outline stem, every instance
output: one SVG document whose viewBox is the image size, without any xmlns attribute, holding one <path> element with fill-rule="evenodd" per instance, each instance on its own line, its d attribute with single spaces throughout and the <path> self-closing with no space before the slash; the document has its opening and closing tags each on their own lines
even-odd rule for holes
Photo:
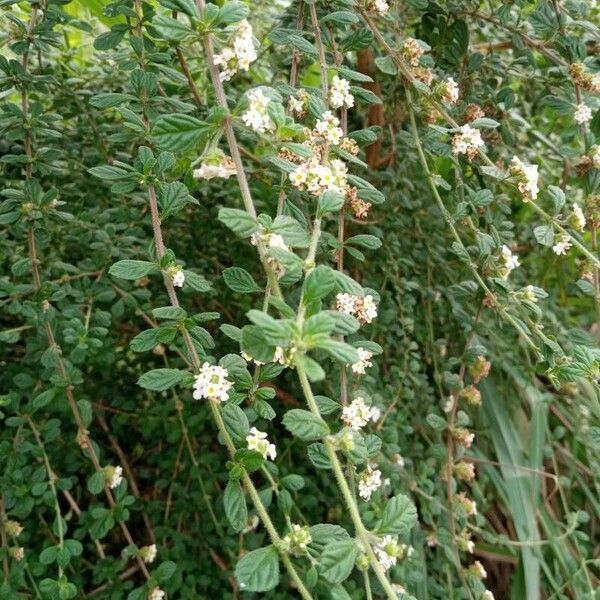
<svg viewBox="0 0 600 600">
<path fill-rule="evenodd" d="M 0 494 L 0 538 L 3 551 L 3 572 L 4 582 L 8 581 L 10 573 L 9 571 L 8 554 L 8 544 L 6 532 L 5 527 L 6 516 L 4 506 L 4 496 Z"/>
</svg>

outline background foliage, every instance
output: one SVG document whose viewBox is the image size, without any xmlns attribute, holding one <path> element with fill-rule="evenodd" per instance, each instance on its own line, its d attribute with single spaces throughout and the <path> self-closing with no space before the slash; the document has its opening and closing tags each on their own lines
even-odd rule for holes
<svg viewBox="0 0 600 600">
<path fill-rule="evenodd" d="M 389 591 L 361 559 L 367 551 L 327 455 L 324 432 L 340 430 L 340 405 L 361 394 L 383 413 L 357 442 L 361 456 L 336 446 L 350 485 L 371 460 L 388 480 L 368 503 L 353 497 L 368 531 L 392 533 L 414 549 L 386 574 L 400 598 L 485 598 L 486 588 L 498 598 L 596 598 L 598 585 L 600 410 L 597 384 L 600 301 L 596 236 L 600 198 L 600 171 L 591 158 L 600 136 L 599 89 L 587 88 L 570 66 L 582 63 L 590 77 L 600 72 L 596 3 L 573 0 L 501 2 L 393 0 L 385 17 L 361 0 L 248 3 L 259 59 L 224 85 L 256 213 L 289 217 L 278 231 L 301 259 L 277 254 L 287 269 L 280 282 L 285 302 L 277 298 L 264 247 L 260 259 L 248 237 L 257 227 L 236 178 L 194 179 L 193 170 L 215 147 L 231 155 L 224 132 L 230 120 L 218 101 L 207 64 L 207 32 L 220 49 L 248 10 L 243 3 L 197 4 L 189 0 L 30 3 L 3 0 L 0 60 L 0 264 L 0 383 L 0 521 L 3 598 L 151 598 L 154 589 L 180 599 L 252 597 L 239 583 L 267 599 L 298 596 L 290 564 L 314 599 L 389 597 Z M 365 219 L 329 208 L 316 228 L 316 199 L 290 185 L 280 147 L 298 148 L 303 131 L 283 109 L 297 88 L 307 89 L 312 101 L 300 123 L 311 128 L 323 111 L 323 71 L 350 79 L 356 105 L 347 111 L 348 130 L 361 148 L 357 158 L 344 155 L 364 197 L 374 204 Z M 248 363 L 239 356 L 241 348 L 257 358 L 275 346 L 300 347 L 283 321 L 302 322 L 304 315 L 325 322 L 326 339 L 298 369 Z M 191 400 L 198 359 L 226 366 L 236 385 L 227 404 Z M 370 292 L 378 301 L 378 318 L 361 329 L 331 321 L 336 291 Z M 247 91 L 267 85 L 277 131 L 257 134 L 239 119 L 248 105 Z M 293 523 L 312 526 L 310 553 L 287 551 L 257 520 L 252 486 L 282 539 Z M 452 154 L 452 138 L 476 107 L 484 112 L 477 121 L 487 152 L 470 160 Z M 525 201 L 507 171 L 513 154 L 541 169 L 538 203 Z M 265 432 L 278 449 L 275 462 L 239 452 L 250 424 Z M 420 81 L 401 50 L 410 36 L 427 48 L 419 66 L 436 74 L 431 87 Z M 343 365 L 354 362 L 358 345 L 379 353 L 362 378 Z M 301 369 L 308 371 L 323 420 L 306 420 L 306 394 Z M 507 279 L 501 276 L 500 248 L 507 243 L 522 263 Z M 460 84 L 458 104 L 445 105 L 436 86 L 451 76 Z M 183 264 L 186 281 L 175 310 L 169 269 Z M 156 245 L 151 194 L 159 211 L 166 254 Z M 574 247 L 562 257 L 551 250 L 566 227 Z M 583 207 L 588 226 L 578 234 L 570 216 L 575 202 Z M 573 120 L 576 107 L 585 101 L 594 117 L 580 126 Z M 477 514 L 469 516 L 455 495 L 460 493 L 477 502 Z M 112 490 L 110 465 L 122 467 L 124 480 Z M 475 477 L 467 482 L 455 465 L 475 465 Z M 469 448 L 459 440 L 461 428 L 476 435 Z M 159 556 L 147 563 L 142 549 L 154 544 Z M 471 565 L 476 558 L 488 574 L 483 582 Z M 480 407 L 468 402 L 474 387 L 482 394 Z M 225 418 L 220 436 L 214 419 Z"/>
</svg>

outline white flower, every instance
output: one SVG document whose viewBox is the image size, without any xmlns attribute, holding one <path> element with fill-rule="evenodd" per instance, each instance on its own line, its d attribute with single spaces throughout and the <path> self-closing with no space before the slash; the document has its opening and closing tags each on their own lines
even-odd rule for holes
<svg viewBox="0 0 600 600">
<path fill-rule="evenodd" d="M 211 365 L 206 361 L 202 366 L 199 373 L 195 378 L 193 397 L 197 400 L 204 398 L 216 401 L 225 402 L 229 399 L 228 391 L 234 384 L 227 379 L 228 375 L 227 369 L 217 365 Z"/>
<path fill-rule="evenodd" d="M 573 208 L 573 212 L 570 219 L 575 229 L 579 231 L 583 231 L 586 225 L 586 218 L 580 206 L 576 203 L 574 203 Z"/>
<path fill-rule="evenodd" d="M 339 127 L 340 121 L 331 111 L 327 111 L 321 115 L 321 119 L 316 122 L 315 131 L 325 139 L 334 145 L 338 145 L 343 137 L 343 130 Z"/>
<path fill-rule="evenodd" d="M 148 600 L 163 600 L 165 597 L 165 592 L 158 587 L 154 587 L 149 593 L 148 596 Z"/>
<path fill-rule="evenodd" d="M 578 125 L 584 125 L 591 121 L 592 117 L 592 111 L 590 107 L 583 103 L 580 103 L 577 107 L 574 113 L 574 119 Z"/>
<path fill-rule="evenodd" d="M 518 256 L 512 253 L 509 247 L 503 244 L 501 251 L 501 259 L 502 263 L 501 274 L 503 279 L 506 279 L 509 275 L 511 271 L 520 266 L 520 262 Z"/>
<path fill-rule="evenodd" d="M 377 316 L 377 306 L 372 296 L 368 295 L 363 298 L 346 293 L 338 293 L 336 297 L 338 311 L 355 317 L 360 323 L 371 323 Z"/>
<path fill-rule="evenodd" d="M 273 461 L 276 457 L 276 448 L 274 444 L 270 443 L 267 438 L 267 433 L 259 431 L 256 427 L 252 427 L 249 433 L 246 437 L 247 445 L 247 449 L 259 452 L 266 460 L 268 456 Z"/>
<path fill-rule="evenodd" d="M 475 157 L 479 149 L 484 147 L 484 142 L 481 136 L 479 129 L 473 128 L 468 123 L 460 127 L 460 133 L 455 134 L 452 140 L 452 150 L 454 155 L 466 154 L 470 161 Z"/>
<path fill-rule="evenodd" d="M 381 475 L 381 471 L 373 465 L 369 464 L 364 472 L 363 471 L 359 477 L 358 485 L 359 489 L 359 496 L 366 501 L 369 501 L 373 492 L 377 490 L 382 485 Z"/>
<path fill-rule="evenodd" d="M 105 478 L 110 488 L 113 489 L 119 486 L 123 479 L 122 475 L 123 471 L 122 466 L 115 466 L 109 465 L 103 468 Z"/>
<path fill-rule="evenodd" d="M 25 557 L 25 552 L 23 547 L 13 547 L 9 549 L 9 553 L 12 558 L 17 561 L 22 561 Z"/>
<path fill-rule="evenodd" d="M 525 201 L 537 198 L 539 190 L 538 182 L 539 178 L 538 169 L 537 165 L 523 163 L 518 157 L 514 156 L 511 163 L 510 170 L 511 174 L 516 175 L 519 179 L 518 188 Z"/>
<path fill-rule="evenodd" d="M 441 96 L 443 100 L 449 104 L 456 104 L 458 100 L 460 92 L 460 88 L 456 82 L 453 78 L 449 78 L 440 86 L 441 90 Z"/>
<path fill-rule="evenodd" d="M 357 351 L 359 355 L 359 361 L 351 365 L 351 368 L 354 374 L 364 375 L 366 371 L 366 368 L 374 366 L 370 359 L 372 358 L 373 354 L 361 347 L 357 347 Z"/>
<path fill-rule="evenodd" d="M 344 162 L 338 159 L 334 159 L 330 161 L 329 165 L 322 165 L 315 157 L 301 164 L 293 171 L 289 174 L 289 178 L 292 184 L 301 190 L 306 190 L 315 196 L 319 196 L 327 190 L 336 191 L 342 195 L 347 185 L 347 168 Z"/>
<path fill-rule="evenodd" d="M 381 417 L 381 411 L 379 407 L 373 406 L 371 408 L 371 421 L 373 422 L 377 422 Z"/>
<path fill-rule="evenodd" d="M 531 285 L 527 285 L 526 287 L 521 290 L 524 299 L 531 302 L 536 303 L 537 303 L 538 299 L 534 291 L 534 287 Z"/>
<path fill-rule="evenodd" d="M 570 239 L 568 235 L 563 234 L 557 237 L 556 243 L 552 247 L 553 252 L 557 255 L 566 255 L 567 251 L 571 248 L 571 244 Z"/>
<path fill-rule="evenodd" d="M 354 97 L 350 92 L 350 84 L 348 80 L 338 77 L 336 74 L 333 78 L 331 86 L 329 90 L 328 98 L 330 106 L 335 109 L 343 107 L 350 108 L 354 105 Z"/>
<path fill-rule="evenodd" d="M 495 600 L 493 593 L 489 590 L 485 590 L 481 597 L 481 600 Z"/>
<path fill-rule="evenodd" d="M 248 71 L 250 64 L 256 60 L 257 56 L 253 40 L 252 27 L 248 21 L 244 18 L 239 24 L 236 30 L 232 48 L 226 48 L 220 53 L 215 55 L 214 61 L 216 65 L 221 67 L 220 77 L 221 81 L 228 81 L 239 71 Z"/>
<path fill-rule="evenodd" d="M 152 545 L 145 546 L 140 549 L 140 555 L 145 563 L 150 564 L 156 559 L 157 553 L 157 548 L 155 544 L 150 544 Z"/>
<path fill-rule="evenodd" d="M 385 0 L 369 0 L 367 7 L 369 11 L 377 12 L 381 16 L 385 16 L 389 9 L 389 3 Z"/>
<path fill-rule="evenodd" d="M 405 40 L 402 48 L 402 52 L 405 57 L 409 62 L 412 67 L 418 67 L 421 58 L 425 51 L 421 44 L 415 39 L 410 37 Z"/>
<path fill-rule="evenodd" d="M 262 230 L 251 235 L 251 244 L 257 246 L 260 241 L 268 250 L 270 249 L 277 248 L 288 251 L 290 250 L 281 235 L 274 233 L 266 233 Z M 277 259 L 270 255 L 267 256 L 267 260 L 277 275 L 280 277 L 285 273 L 285 269 Z"/>
<path fill-rule="evenodd" d="M 474 563 L 469 566 L 468 570 L 472 574 L 480 579 L 484 579 L 487 577 L 487 573 L 485 569 L 480 561 L 474 561 Z"/>
<path fill-rule="evenodd" d="M 209 159 L 202 162 L 199 168 L 198 168 L 193 171 L 193 177 L 200 179 L 224 178 L 226 179 L 237 173 L 232 158 L 223 156 L 215 159 Z"/>
<path fill-rule="evenodd" d="M 260 366 L 260 365 L 264 365 L 265 363 L 255 359 L 248 353 L 242 350 L 241 354 L 242 358 L 248 362 L 252 362 L 257 365 Z"/>
<path fill-rule="evenodd" d="M 268 104 L 271 102 L 270 98 L 266 97 L 260 89 L 255 89 L 248 92 L 247 97 L 249 101 L 249 107 L 247 111 L 242 114 L 242 119 L 245 125 L 246 125 L 258 133 L 264 133 L 273 130 L 275 126 L 267 111 Z"/>
<path fill-rule="evenodd" d="M 241 532 L 242 534 L 246 534 L 257 529 L 257 528 L 260 523 L 259 517 L 255 514 L 253 514 L 250 518 L 247 525 Z"/>
<path fill-rule="evenodd" d="M 404 468 L 405 464 L 405 460 L 404 459 L 400 454 L 396 454 L 394 457 L 394 461 L 400 468 Z"/>
<path fill-rule="evenodd" d="M 177 287 L 182 288 L 184 284 L 185 280 L 184 270 L 180 268 L 176 271 L 175 271 L 172 277 L 172 282 L 174 287 Z"/>
<path fill-rule="evenodd" d="M 374 409 L 370 406 L 366 404 L 363 397 L 358 396 L 348 405 L 343 407 L 341 419 L 345 424 L 355 430 L 359 430 L 367 425 L 368 421 L 373 420 Z"/>
<path fill-rule="evenodd" d="M 456 399 L 454 395 L 450 395 L 446 401 L 444 405 L 443 409 L 445 413 L 449 413 L 453 410 L 456 403 Z"/>
<path fill-rule="evenodd" d="M 23 531 L 23 527 L 18 521 L 10 520 L 5 521 L 5 530 L 7 534 L 14 537 L 18 537 Z"/>
<path fill-rule="evenodd" d="M 385 571 L 389 570 L 392 566 L 396 565 L 398 557 L 404 556 L 405 552 L 405 547 L 399 545 L 396 539 L 390 535 L 386 535 L 378 540 L 373 549 L 379 563 L 383 570 Z"/>
<path fill-rule="evenodd" d="M 308 526 L 304 526 L 297 524 L 292 524 L 290 533 L 286 534 L 282 540 L 285 550 L 296 556 L 300 556 L 305 555 L 309 544 L 312 542 L 312 537 Z"/>
<path fill-rule="evenodd" d="M 600 169 L 600 144 L 592 146 L 592 147 L 590 151 L 590 156 L 592 160 L 593 165 L 596 169 Z"/>
</svg>

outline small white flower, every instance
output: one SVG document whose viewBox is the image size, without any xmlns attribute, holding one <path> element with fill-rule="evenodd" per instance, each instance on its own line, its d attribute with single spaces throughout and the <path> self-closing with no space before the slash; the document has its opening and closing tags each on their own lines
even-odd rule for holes
<svg viewBox="0 0 600 600">
<path fill-rule="evenodd" d="M 363 397 L 358 396 L 348 405 L 343 407 L 341 419 L 345 424 L 355 430 L 359 430 L 367 425 L 369 421 L 373 419 L 374 409 L 370 406 L 366 404 Z"/>
<path fill-rule="evenodd" d="M 193 397 L 197 400 L 204 398 L 215 401 L 225 402 L 229 399 L 228 391 L 234 384 L 227 379 L 228 375 L 227 369 L 217 365 L 211 365 L 206 361 L 202 366 L 199 373 L 195 378 Z"/>
<path fill-rule="evenodd" d="M 149 593 L 148 596 L 148 600 L 163 600 L 165 597 L 165 592 L 158 587 L 154 587 Z"/>
<path fill-rule="evenodd" d="M 470 565 L 468 570 L 474 575 L 480 579 L 484 579 L 487 578 L 487 573 L 485 569 L 480 561 L 476 561 L 471 565 Z"/>
<path fill-rule="evenodd" d="M 17 561 L 22 561 L 25 557 L 25 552 L 23 547 L 13 547 L 9 549 L 9 553 L 12 558 Z"/>
<path fill-rule="evenodd" d="M 586 225 L 586 218 L 580 206 L 576 203 L 574 203 L 573 208 L 573 212 L 571 216 L 571 220 L 575 229 L 579 231 L 583 231 Z"/>
<path fill-rule="evenodd" d="M 173 286 L 176 287 L 182 288 L 184 284 L 185 280 L 184 270 L 180 268 L 180 269 L 176 271 L 173 275 L 172 280 Z"/>
<path fill-rule="evenodd" d="M 454 408 L 456 403 L 456 399 L 454 395 L 450 395 L 446 401 L 444 405 L 443 409 L 445 413 L 450 413 Z"/>
<path fill-rule="evenodd" d="M 331 86 L 329 90 L 328 97 L 329 103 L 332 108 L 337 109 L 342 107 L 351 108 L 354 104 L 354 97 L 350 92 L 350 84 L 348 80 L 338 77 L 336 74 L 333 78 Z"/>
<path fill-rule="evenodd" d="M 512 253 L 509 247 L 503 244 L 501 251 L 501 259 L 502 263 L 501 274 L 503 279 L 506 279 L 509 275 L 511 271 L 520 266 L 520 262 L 518 256 Z"/>
<path fill-rule="evenodd" d="M 359 496 L 366 501 L 369 501 L 373 492 L 377 490 L 382 485 L 381 471 L 373 465 L 369 464 L 364 472 L 363 471 L 359 477 L 358 485 L 359 489 Z"/>
<path fill-rule="evenodd" d="M 249 101 L 249 107 L 247 111 L 242 114 L 242 120 L 246 125 L 258 133 L 264 133 L 268 131 L 272 131 L 275 127 L 275 125 L 268 114 L 267 108 L 271 100 L 263 94 L 262 90 L 255 89 L 248 92 L 247 97 Z"/>
<path fill-rule="evenodd" d="M 300 556 L 305 555 L 309 544 L 312 542 L 312 537 L 308 526 L 304 526 L 297 524 L 291 524 L 291 531 L 285 535 L 282 541 L 286 551 L 296 556 Z"/>
<path fill-rule="evenodd" d="M 443 100 L 449 104 L 456 104 L 459 98 L 460 90 L 459 86 L 453 78 L 449 78 L 440 86 L 441 90 L 441 96 Z"/>
<path fill-rule="evenodd" d="M 260 523 L 259 517 L 255 514 L 253 514 L 250 518 L 246 527 L 242 530 L 241 534 L 246 534 L 257 529 L 257 528 Z"/>
<path fill-rule="evenodd" d="M 481 597 L 481 600 L 495 600 L 493 593 L 489 590 L 485 590 Z"/>
<path fill-rule="evenodd" d="M 538 167 L 537 165 L 527 164 L 522 161 L 518 157 L 514 156 L 510 166 L 510 171 L 512 175 L 516 175 L 519 179 L 518 186 L 519 191 L 525 201 L 537 198 L 539 192 L 538 179 L 539 181 Z"/>
<path fill-rule="evenodd" d="M 590 156 L 592 160 L 593 165 L 596 169 L 600 169 L 600 144 L 599 144 L 592 146 L 592 147 L 590 151 Z"/>
<path fill-rule="evenodd" d="M 370 352 L 361 347 L 357 347 L 357 351 L 359 355 L 359 361 L 351 365 L 352 372 L 358 375 L 364 375 L 367 368 L 374 366 L 370 359 L 373 357 L 373 353 Z"/>
<path fill-rule="evenodd" d="M 464 124 L 460 129 L 460 133 L 455 134 L 452 140 L 452 150 L 454 155 L 466 154 L 470 161 L 476 156 L 479 149 L 484 147 L 484 142 L 481 136 L 479 129 L 473 128 L 468 124 Z"/>
<path fill-rule="evenodd" d="M 106 481 L 111 489 L 118 487 L 123 480 L 122 474 L 123 470 L 121 466 L 115 466 L 109 465 L 103 468 Z"/>
<path fill-rule="evenodd" d="M 340 121 L 331 111 L 327 111 L 321 115 L 321 120 L 317 120 L 315 127 L 315 131 L 325 139 L 334 145 L 338 145 L 343 137 L 343 130 L 339 127 Z"/>
<path fill-rule="evenodd" d="M 239 24 L 236 30 L 232 48 L 224 48 L 222 52 L 215 55 L 214 60 L 215 64 L 221 68 L 220 77 L 221 81 L 229 81 L 238 71 L 248 71 L 250 64 L 258 58 L 254 47 L 252 27 L 245 18 Z"/>
<path fill-rule="evenodd" d="M 403 457 L 399 454 L 396 454 L 394 457 L 394 461 L 400 468 L 404 468 L 405 466 L 405 461 Z"/>
<path fill-rule="evenodd" d="M 236 170 L 233 161 L 230 157 L 220 156 L 214 158 L 210 158 L 202 162 L 199 168 L 195 169 L 193 172 L 193 176 L 198 179 L 204 179 L 208 180 L 214 178 L 223 178 L 227 179 L 231 176 L 236 174 Z"/>
<path fill-rule="evenodd" d="M 140 555 L 145 563 L 150 564 L 156 559 L 157 553 L 157 548 L 155 544 L 150 544 L 152 545 L 145 546 L 140 549 Z"/>
<path fill-rule="evenodd" d="M 381 16 L 385 16 L 389 9 L 389 3 L 385 0 L 369 0 L 367 7 L 369 11 L 376 12 Z"/>
<path fill-rule="evenodd" d="M 408 547 L 404 544 L 400 545 L 394 537 L 390 535 L 386 535 L 378 540 L 373 549 L 379 563 L 384 571 L 388 570 L 397 563 L 398 558 L 402 558 L 410 554 Z"/>
<path fill-rule="evenodd" d="M 346 293 L 338 293 L 336 297 L 338 311 L 355 317 L 360 323 L 371 323 L 377 316 L 377 306 L 372 296 L 368 295 L 363 298 Z"/>
<path fill-rule="evenodd" d="M 531 302 L 536 303 L 537 303 L 538 299 L 534 291 L 534 287 L 531 285 L 527 285 L 526 287 L 521 290 L 524 299 Z"/>
<path fill-rule="evenodd" d="M 247 445 L 247 449 L 259 452 L 266 460 L 268 456 L 273 461 L 276 457 L 276 448 L 274 444 L 270 443 L 267 438 L 267 433 L 259 431 L 256 427 L 252 427 L 249 433 L 246 437 Z"/>
<path fill-rule="evenodd" d="M 592 120 L 592 111 L 590 107 L 583 103 L 580 103 L 577 107 L 574 113 L 574 119 L 578 125 L 584 125 L 588 123 L 588 122 Z"/>
<path fill-rule="evenodd" d="M 563 234 L 557 237 L 556 243 L 552 246 L 553 252 L 557 255 L 566 255 L 568 251 L 572 245 L 570 239 L 568 235 Z"/>
</svg>

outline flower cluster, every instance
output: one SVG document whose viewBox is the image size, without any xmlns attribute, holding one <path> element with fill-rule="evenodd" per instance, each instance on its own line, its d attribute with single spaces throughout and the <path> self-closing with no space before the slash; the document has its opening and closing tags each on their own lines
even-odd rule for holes
<svg viewBox="0 0 600 600">
<path fill-rule="evenodd" d="M 182 266 L 174 263 L 169 266 L 165 270 L 166 275 L 170 278 L 172 283 L 174 287 L 182 288 L 185 282 L 185 275 Z"/>
<path fill-rule="evenodd" d="M 248 21 L 244 18 L 239 24 L 235 32 L 235 36 L 233 42 L 233 47 L 224 49 L 221 53 L 215 55 L 214 60 L 215 64 L 221 68 L 220 77 L 221 81 L 229 81 L 238 71 L 243 71 L 247 72 L 251 63 L 256 60 L 257 56 L 254 45 L 252 27 Z"/>
<path fill-rule="evenodd" d="M 374 492 L 382 486 L 381 471 L 371 464 L 368 464 L 365 470 L 360 475 L 358 480 L 359 496 L 366 501 L 369 501 L 373 492 Z"/>
<path fill-rule="evenodd" d="M 458 504 L 462 506 L 467 516 L 477 516 L 477 503 L 466 496 L 465 492 L 461 492 L 455 495 L 454 499 Z"/>
<path fill-rule="evenodd" d="M 336 74 L 333 78 L 328 95 L 328 100 L 331 107 L 335 109 L 344 107 L 347 108 L 354 106 L 354 97 L 350 92 L 350 84 L 348 80 L 339 77 Z"/>
<path fill-rule="evenodd" d="M 201 367 L 200 372 L 196 377 L 194 384 L 193 398 L 197 400 L 204 398 L 215 401 L 226 402 L 229 398 L 228 391 L 234 384 L 227 379 L 228 375 L 227 369 L 217 365 L 211 365 L 206 361 Z"/>
<path fill-rule="evenodd" d="M 302 88 L 297 90 L 295 96 L 290 96 L 288 103 L 288 110 L 297 117 L 302 118 L 306 113 L 307 108 L 309 99 L 309 94 Z"/>
<path fill-rule="evenodd" d="M 480 133 L 479 129 L 471 127 L 469 124 L 465 124 L 460 127 L 460 132 L 454 135 L 452 142 L 452 151 L 454 155 L 466 154 L 469 160 L 473 160 L 473 159 L 481 148 L 485 145 Z"/>
<path fill-rule="evenodd" d="M 468 571 L 470 574 L 479 579 L 483 579 L 487 578 L 487 573 L 485 569 L 480 561 L 474 561 L 474 563 L 469 566 Z"/>
<path fill-rule="evenodd" d="M 469 366 L 469 374 L 473 379 L 475 383 L 479 383 L 483 379 L 487 378 L 489 374 L 491 369 L 491 365 L 490 361 L 486 360 L 484 356 L 478 356 L 473 364 Z"/>
<path fill-rule="evenodd" d="M 418 40 L 409 37 L 405 41 L 402 47 L 401 51 L 403 56 L 410 66 L 414 67 L 418 67 L 420 62 L 421 58 L 425 52 L 424 47 L 420 44 Z"/>
<path fill-rule="evenodd" d="M 302 526 L 298 524 L 292 524 L 290 532 L 283 537 L 282 542 L 285 551 L 290 553 L 295 556 L 301 556 L 306 554 L 308 546 L 312 541 L 309 528 L 308 526 Z"/>
<path fill-rule="evenodd" d="M 256 427 L 252 427 L 249 433 L 246 437 L 247 449 L 256 451 L 262 455 L 265 460 L 268 456 L 273 461 L 276 457 L 276 448 L 274 444 L 270 443 L 267 438 L 267 433 L 259 431 Z"/>
<path fill-rule="evenodd" d="M 518 157 L 514 156 L 511 162 L 510 169 L 510 173 L 518 178 L 518 189 L 522 196 L 524 201 L 535 199 L 537 198 L 539 191 L 538 181 L 539 177 L 538 170 L 538 166 L 533 164 L 527 164 L 522 161 Z"/>
<path fill-rule="evenodd" d="M 149 592 L 148 596 L 148 600 L 163 600 L 165 597 L 165 592 L 161 589 L 159 587 L 155 587 Z"/>
<path fill-rule="evenodd" d="M 358 189 L 355 187 L 347 187 L 346 194 L 345 205 L 353 214 L 357 219 L 363 219 L 368 216 L 368 212 L 371 206 L 371 203 L 364 201 L 358 197 Z"/>
<path fill-rule="evenodd" d="M 600 94 L 600 73 L 590 73 L 582 63 L 575 63 L 570 66 L 570 74 L 574 82 L 579 86 L 591 93 L 596 94 Z"/>
<path fill-rule="evenodd" d="M 465 428 L 459 427 L 455 428 L 451 431 L 452 436 L 457 444 L 465 448 L 470 448 L 476 435 Z"/>
<path fill-rule="evenodd" d="M 252 234 L 251 239 L 251 244 L 257 246 L 260 241 L 267 250 L 267 251 L 274 248 L 278 248 L 284 250 L 289 251 L 289 248 L 281 235 L 274 233 L 269 233 L 262 231 Z M 280 277 L 285 273 L 285 269 L 277 259 L 270 255 L 267 255 L 267 260 L 276 274 Z M 274 362 L 278 362 L 275 359 Z"/>
<path fill-rule="evenodd" d="M 340 126 L 340 120 L 330 111 L 326 111 L 316 123 L 315 128 L 315 132 L 328 142 L 334 145 L 339 145 L 343 137 L 343 131 Z"/>
<path fill-rule="evenodd" d="M 193 171 L 193 177 L 200 179 L 224 178 L 226 179 L 236 174 L 236 169 L 232 159 L 221 154 L 217 154 L 206 159 L 201 163 L 200 167 Z"/>
<path fill-rule="evenodd" d="M 453 78 L 448 78 L 446 81 L 441 83 L 438 87 L 438 92 L 440 96 L 446 103 L 451 104 L 456 104 L 459 98 L 460 90 L 459 86 Z"/>
<path fill-rule="evenodd" d="M 338 311 L 355 317 L 360 323 L 371 323 L 377 316 L 377 306 L 372 296 L 367 294 L 364 298 L 345 293 L 338 293 L 336 297 Z"/>
<path fill-rule="evenodd" d="M 360 375 L 364 375 L 366 371 L 366 367 L 367 368 L 374 366 L 370 359 L 373 357 L 373 353 L 370 352 L 361 347 L 357 347 L 357 351 L 359 355 L 359 360 L 351 365 L 351 368 L 354 374 Z"/>
<path fill-rule="evenodd" d="M 574 113 L 574 119 L 576 123 L 580 125 L 584 125 L 588 123 L 588 122 L 592 120 L 592 112 L 591 108 L 584 103 L 578 104 Z"/>
<path fill-rule="evenodd" d="M 385 16 L 389 9 L 389 3 L 385 0 L 369 0 L 367 6 L 367 10 L 372 12 L 376 12 L 380 16 Z"/>
<path fill-rule="evenodd" d="M 116 466 L 108 465 L 103 468 L 105 479 L 111 489 L 118 487 L 123 480 L 122 474 L 123 470 L 121 466 Z"/>
<path fill-rule="evenodd" d="M 598 144 L 591 147 L 590 151 L 589 156 L 592 162 L 593 167 L 597 169 L 600 169 L 600 144 Z"/>
<path fill-rule="evenodd" d="M 336 159 L 331 160 L 328 165 L 323 165 L 317 158 L 313 158 L 301 164 L 293 171 L 289 174 L 289 178 L 292 184 L 297 188 L 303 191 L 305 190 L 316 196 L 320 196 L 324 192 L 328 190 L 336 191 L 343 194 L 347 185 L 347 169 L 346 165 L 342 160 Z"/>
<path fill-rule="evenodd" d="M 156 559 L 157 553 L 157 548 L 155 544 L 150 544 L 152 545 L 145 546 L 140 549 L 139 554 L 142 559 L 145 563 L 150 564 Z"/>
<path fill-rule="evenodd" d="M 572 245 L 569 236 L 565 234 L 561 234 L 556 238 L 555 243 L 552 247 L 553 252 L 557 255 L 566 255 L 568 251 Z"/>
<path fill-rule="evenodd" d="M 248 92 L 247 96 L 249 103 L 249 107 L 242 115 L 242 119 L 245 125 L 249 127 L 258 133 L 264 133 L 272 130 L 276 127 L 268 113 L 268 106 L 271 100 L 263 94 L 261 89 L 255 89 Z"/>
<path fill-rule="evenodd" d="M 410 556 L 413 552 L 413 548 L 408 546 L 405 544 L 399 544 L 396 538 L 390 535 L 386 535 L 378 540 L 373 549 L 380 565 L 384 571 L 389 570 L 392 566 L 396 565 L 398 561 Z"/>
<path fill-rule="evenodd" d="M 468 530 L 464 529 L 456 538 L 457 544 L 458 549 L 464 552 L 473 553 L 475 548 L 475 544 L 471 539 L 471 535 Z"/>
<path fill-rule="evenodd" d="M 378 419 L 380 413 L 378 409 L 366 404 L 364 398 L 358 395 L 349 405 L 343 407 L 342 411 L 341 420 L 348 426 L 357 431 L 361 429 L 367 425 L 369 421 Z"/>
<path fill-rule="evenodd" d="M 25 557 L 25 551 L 23 547 L 12 547 L 10 548 L 9 549 L 9 553 L 10 557 L 17 561 L 22 561 Z"/>
<path fill-rule="evenodd" d="M 507 279 L 511 272 L 516 268 L 520 266 L 520 262 L 518 256 L 512 252 L 508 246 L 503 245 L 501 251 L 501 266 L 500 271 L 503 279 Z"/>
<path fill-rule="evenodd" d="M 462 481 L 468 482 L 472 481 L 475 477 L 475 468 L 473 463 L 463 461 L 457 462 L 454 467 L 454 472 L 458 479 Z"/>
<path fill-rule="evenodd" d="M 570 224 L 577 230 L 581 232 L 583 231 L 587 223 L 586 218 L 579 204 L 574 203 L 572 213 L 569 218 Z"/>
<path fill-rule="evenodd" d="M 4 525 L 5 530 L 8 536 L 17 537 L 21 534 L 23 530 L 23 526 L 17 521 L 11 520 L 7 520 Z"/>
</svg>

